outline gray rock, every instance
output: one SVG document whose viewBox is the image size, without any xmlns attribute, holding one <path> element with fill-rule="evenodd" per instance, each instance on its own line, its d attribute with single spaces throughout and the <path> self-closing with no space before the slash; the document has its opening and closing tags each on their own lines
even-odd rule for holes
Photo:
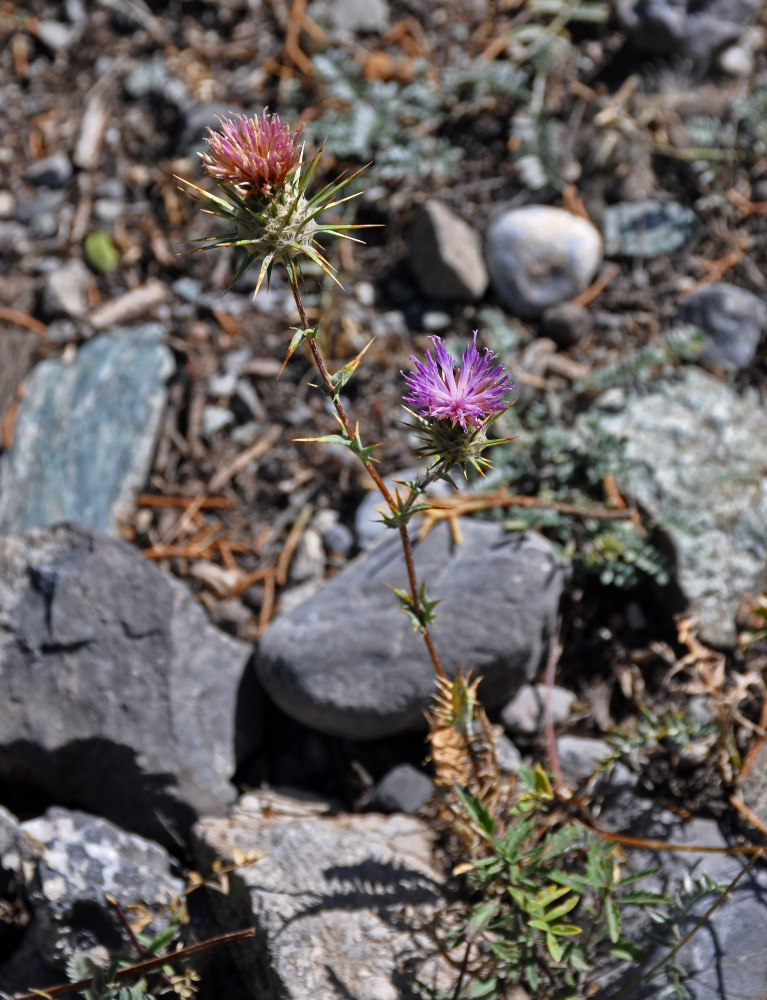
<svg viewBox="0 0 767 1000">
<path fill-rule="evenodd" d="M 363 5 L 353 0 L 314 0 L 309 9 L 310 16 L 332 30 L 334 34 L 348 35 L 358 33 L 370 33 L 381 34 L 387 31 L 390 25 L 390 14 L 387 0 L 367 0 Z"/>
<path fill-rule="evenodd" d="M 318 512 L 313 519 L 313 525 L 321 535 L 325 549 L 331 557 L 335 556 L 348 557 L 351 553 L 354 546 L 354 536 L 347 526 L 340 521 L 338 513 L 333 510 L 325 509 Z"/>
<path fill-rule="evenodd" d="M 261 858 L 252 864 L 238 867 L 229 877 L 232 888 L 228 895 L 215 894 L 222 928 L 256 926 L 255 946 L 249 955 L 240 947 L 243 977 L 254 996 L 278 996 L 286 1000 L 396 1000 L 403 996 L 402 986 L 417 977 L 448 989 L 456 975 L 438 960 L 424 961 L 435 949 L 427 926 L 444 903 L 440 895 L 441 875 L 431 866 L 432 831 L 414 816 L 373 814 L 338 816 L 318 815 L 308 803 L 249 795 L 229 820 L 203 819 L 196 827 L 194 848 L 200 865 L 207 869 L 217 857 L 229 864 L 238 850 Z"/>
<path fill-rule="evenodd" d="M 46 314 L 51 317 L 63 316 L 82 318 L 87 314 L 90 308 L 88 297 L 88 291 L 93 282 L 92 274 L 80 258 L 72 258 L 46 275 L 43 291 L 43 308 Z"/>
<path fill-rule="evenodd" d="M 372 791 L 369 804 L 373 808 L 387 813 L 396 812 L 412 814 L 428 802 L 434 792 L 434 784 L 426 774 L 409 764 L 403 763 L 390 770 L 375 786 Z"/>
<path fill-rule="evenodd" d="M 698 223 L 697 217 L 691 209 L 676 202 L 653 199 L 646 199 L 633 202 L 622 202 L 605 208 L 602 220 L 602 228 L 606 257 L 637 257 L 651 259 L 678 249 L 684 245 L 693 233 Z"/>
<path fill-rule="evenodd" d="M 406 573 L 398 536 L 389 537 L 345 567 L 312 598 L 288 614 L 278 615 L 261 639 L 257 664 L 259 678 L 270 695 L 288 715 L 321 731 L 354 739 L 372 739 L 423 726 L 423 713 L 434 691 L 434 672 L 421 637 L 401 610 L 389 587 L 406 587 Z M 460 523 L 465 544 L 453 545 L 447 524 L 438 525 L 414 545 L 416 573 L 431 598 L 440 600 L 432 633 L 447 672 L 452 675 L 461 666 L 483 675 L 481 695 L 486 708 L 501 706 L 536 672 L 546 648 L 567 572 L 547 540 L 534 533 L 506 533 L 500 525 L 467 519 Z"/>
<path fill-rule="evenodd" d="M 3 678 L 4 709 L 0 716 L 0 771 L 9 780 L 22 779 L 37 785 L 48 794 L 109 818 L 124 827 L 167 842 L 170 828 L 185 830 L 197 813 L 221 811 L 234 797 L 229 780 L 236 767 L 236 752 L 248 752 L 258 740 L 258 712 L 243 674 L 252 648 L 219 633 L 183 584 L 156 568 L 125 543 L 68 526 L 33 531 L 24 537 L 0 537 L 0 674 Z M 234 731 L 237 710 L 247 722 L 240 736 Z"/>
<path fill-rule="evenodd" d="M 16 841 L 16 852 L 25 895 L 34 915 L 31 932 L 36 950 L 46 964 L 61 967 L 74 953 L 84 953 L 102 961 L 106 953 L 130 949 L 130 943 L 115 907 L 108 902 L 107 896 L 113 897 L 127 916 L 129 906 L 142 905 L 157 913 L 156 919 L 147 929 L 149 934 L 158 932 L 169 924 L 170 911 L 164 908 L 183 893 L 184 881 L 171 874 L 171 860 L 167 852 L 157 844 L 125 832 L 107 821 L 85 813 L 53 807 L 43 817 L 20 824 Z"/>
<path fill-rule="evenodd" d="M 686 971 L 684 986 L 692 1000 L 762 1000 L 767 972 L 767 952 L 764 948 L 764 928 L 767 915 L 767 871 L 758 865 L 746 875 L 674 956 L 674 963 Z M 604 828 L 686 847 L 694 845 L 716 850 L 709 852 L 627 849 L 631 870 L 659 867 L 658 875 L 637 883 L 640 888 L 672 894 L 692 888 L 695 880 L 705 875 L 725 887 L 741 872 L 745 859 L 726 854 L 727 843 L 714 820 L 697 818 L 686 821 L 648 801 L 632 796 L 628 807 L 621 810 L 622 821 L 616 823 L 617 813 L 610 806 L 601 814 L 600 825 Z M 669 951 L 676 939 L 668 926 L 655 927 L 655 936 L 668 942 L 651 953 L 646 968 L 632 966 L 621 981 L 614 981 L 600 996 L 612 996 L 617 987 L 626 987 L 626 1000 L 653 1000 L 661 995 L 668 980 L 665 972 L 648 982 L 638 983 L 643 973 Z M 680 938 L 693 929 L 720 894 L 714 890 L 691 905 L 684 917 L 678 914 L 673 918 Z M 636 941 L 643 918 L 629 917 L 627 930 Z"/>
<path fill-rule="evenodd" d="M 672 542 L 676 562 L 675 579 L 699 624 L 701 638 L 717 646 L 731 646 L 735 640 L 734 616 L 743 593 L 760 591 L 767 553 L 767 415 L 755 391 L 739 392 L 692 365 L 681 370 L 677 377 L 656 383 L 649 393 L 631 394 L 619 410 L 598 415 L 600 427 L 626 440 L 627 469 L 616 476 L 620 490 L 636 498 Z"/>
<path fill-rule="evenodd" d="M 767 326 L 767 304 L 752 292 L 725 282 L 717 282 L 694 291 L 682 302 L 678 315 L 679 321 L 696 324 L 711 342 L 701 355 L 702 360 L 712 363 L 721 363 L 738 368 L 747 367 L 753 360 L 762 334 Z"/>
<path fill-rule="evenodd" d="M 557 754 L 562 773 L 566 780 L 574 787 L 590 778 L 600 767 L 600 763 L 611 755 L 611 748 L 604 740 L 577 736 L 566 735 L 558 738 L 556 742 Z"/>
<path fill-rule="evenodd" d="M 48 19 L 42 19 L 37 22 L 36 31 L 37 38 L 46 46 L 54 52 L 65 51 L 70 48 L 82 32 L 75 26 L 65 24 L 59 21 Z"/>
<path fill-rule="evenodd" d="M 763 746 L 739 788 L 739 794 L 762 823 L 767 824 L 767 747 Z"/>
<path fill-rule="evenodd" d="M 73 172 L 72 164 L 69 158 L 62 150 L 34 162 L 24 172 L 24 178 L 26 182 L 35 186 L 53 188 L 62 188 L 72 176 Z"/>
<path fill-rule="evenodd" d="M 4 867 L 3 857 L 11 848 L 14 845 L 19 825 L 19 820 L 7 809 L 0 804 L 0 868 Z"/>
<path fill-rule="evenodd" d="M 560 347 L 566 349 L 572 347 L 593 329 L 594 322 L 591 312 L 585 307 L 571 302 L 567 302 L 552 306 L 545 310 L 541 318 L 541 332 L 547 337 L 551 338 Z"/>
<path fill-rule="evenodd" d="M 707 66 L 719 51 L 737 41 L 746 28 L 757 19 L 760 9 L 759 0 L 616 0 L 615 6 L 622 25 L 629 32 L 632 44 L 643 50 L 656 54 L 674 54 L 689 58 L 700 66 Z"/>
<path fill-rule="evenodd" d="M 535 318 L 550 306 L 569 300 L 589 286 L 602 260 L 602 243 L 598 230 L 587 220 L 559 208 L 540 205 L 532 205 L 507 211 L 496 219 L 487 233 L 486 260 L 493 289 L 503 304 L 521 318 Z"/>
<path fill-rule="evenodd" d="M 50 359 L 38 364 L 26 381 L 23 399 L 16 418 L 13 446 L 0 458 L 0 529 L 17 535 L 30 528 L 72 519 L 96 531 L 118 532 L 119 522 L 132 514 L 134 497 L 148 476 L 166 397 L 165 381 L 173 370 L 173 358 L 164 343 L 165 331 L 161 325 L 154 323 L 116 329 L 85 344 L 71 361 Z"/>
<path fill-rule="evenodd" d="M 481 240 L 477 232 L 443 203 L 433 199 L 425 202 L 420 208 L 408 237 L 410 268 L 425 295 L 438 300 L 478 301 L 485 293 L 489 280 L 482 253 Z"/>
<path fill-rule="evenodd" d="M 532 735 L 543 731 L 545 720 L 545 705 L 550 704 L 552 720 L 555 725 L 565 722 L 569 715 L 571 706 L 576 697 L 574 693 L 555 685 L 549 689 L 544 683 L 534 685 L 524 685 L 504 708 L 501 714 L 501 719 L 506 730 L 513 735 Z"/>
<path fill-rule="evenodd" d="M 212 404 L 208 404 L 203 409 L 201 423 L 201 434 L 207 439 L 212 438 L 215 434 L 229 426 L 234 422 L 234 416 L 229 408 Z"/>
</svg>

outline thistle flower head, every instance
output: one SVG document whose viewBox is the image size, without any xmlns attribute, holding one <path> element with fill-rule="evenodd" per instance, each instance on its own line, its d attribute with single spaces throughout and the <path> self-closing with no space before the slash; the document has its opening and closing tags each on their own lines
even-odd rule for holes
<svg viewBox="0 0 767 1000">
<path fill-rule="evenodd" d="M 301 132 L 300 127 L 292 134 L 289 125 L 282 124 L 277 114 L 270 116 L 265 110 L 260 117 L 249 118 L 240 114 L 231 119 L 221 121 L 220 131 L 208 130 L 208 151 L 201 154 L 204 169 L 210 176 L 246 196 L 259 194 L 268 195 L 282 185 L 301 159 L 301 149 L 298 144 Z"/>
<path fill-rule="evenodd" d="M 458 423 L 465 432 L 470 427 L 480 428 L 489 416 L 503 412 L 507 407 L 504 397 L 506 392 L 514 387 L 502 365 L 493 365 L 494 354 L 487 348 L 480 354 L 476 347 L 477 330 L 472 341 L 466 348 L 457 371 L 455 363 L 439 337 L 433 335 L 434 356 L 427 349 L 426 364 L 411 355 L 416 370 L 411 374 L 403 374 L 410 391 L 403 401 L 412 405 L 422 416 L 437 420 L 449 420 L 454 428 Z"/>
<path fill-rule="evenodd" d="M 514 385 L 501 365 L 493 365 L 493 353 L 487 348 L 480 354 L 476 346 L 477 330 L 463 354 L 460 364 L 456 365 L 439 337 L 433 336 L 434 354 L 427 350 L 425 363 L 411 355 L 416 371 L 403 375 L 410 389 L 404 400 L 416 409 L 409 411 L 416 420 L 415 428 L 421 440 L 420 455 L 433 460 L 432 470 L 446 479 L 451 468 L 470 464 L 480 473 L 491 464 L 481 456 L 486 448 L 509 439 L 487 439 L 487 428 L 506 408 L 505 395 Z"/>
<path fill-rule="evenodd" d="M 363 227 L 350 224 L 320 223 L 317 218 L 321 212 L 334 208 L 356 195 L 336 198 L 337 193 L 355 177 L 359 171 L 325 186 L 310 198 L 305 193 L 321 155 L 321 148 L 305 167 L 303 161 L 303 146 L 299 146 L 300 129 L 293 132 L 275 115 L 264 113 L 249 119 L 241 114 L 222 121 L 218 132 L 209 130 L 208 151 L 201 154 L 204 168 L 221 190 L 223 197 L 207 191 L 183 178 L 178 178 L 191 196 L 202 203 L 206 212 L 217 215 L 229 222 L 231 229 L 228 234 L 203 237 L 197 240 L 202 250 L 225 246 L 242 247 L 243 258 L 231 284 L 252 264 L 260 263 L 256 294 L 276 263 L 284 264 L 291 284 L 297 283 L 301 259 L 308 257 L 338 283 L 332 266 L 323 254 L 317 238 L 326 235 L 353 240 L 345 231 Z"/>
</svg>

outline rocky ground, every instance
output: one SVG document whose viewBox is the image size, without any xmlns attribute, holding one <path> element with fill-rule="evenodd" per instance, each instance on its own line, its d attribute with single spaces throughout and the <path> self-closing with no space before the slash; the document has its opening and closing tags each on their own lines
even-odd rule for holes
<svg viewBox="0 0 767 1000">
<path fill-rule="evenodd" d="M 422 721 L 433 683 L 418 640 L 384 584 L 401 584 L 401 558 L 377 521 L 371 485 L 347 449 L 309 441 L 336 428 L 301 350 L 280 371 L 297 313 L 281 275 L 253 301 L 255 273 L 230 284 L 237 265 L 232 252 L 184 253 L 218 225 L 178 190 L 177 175 L 201 183 L 198 151 L 220 115 L 269 109 L 303 125 L 311 149 L 328 137 L 317 182 L 368 164 L 344 219 L 369 226 L 364 243 L 327 247 L 344 289 L 307 267 L 306 302 L 331 369 L 345 363 L 375 337 L 344 397 L 384 476 L 400 477 L 415 466 L 414 440 L 403 422 L 401 372 L 437 332 L 459 351 L 473 331 L 504 360 L 516 383 L 515 405 L 498 426 L 515 441 L 494 450 L 494 471 L 461 484 L 448 524 L 436 523 L 415 548 L 418 565 L 441 602 L 435 635 L 448 667 L 478 670 L 487 711 L 504 729 L 504 767 L 546 758 L 542 706 L 551 701 L 561 770 L 576 788 L 618 741 L 628 754 L 599 819 L 605 828 L 709 847 L 757 842 L 767 830 L 765 655 L 767 508 L 764 332 L 767 325 L 767 19 L 755 0 L 706 0 L 699 4 L 478 0 L 474 2 L 221 0 L 0 3 L 3 148 L 0 152 L 0 678 L 0 993 L 57 983 L 71 954 L 130 948 L 122 920 L 176 905 L 194 872 L 216 882 L 213 903 L 191 902 L 193 937 L 256 926 L 258 943 L 240 942 L 203 971 L 202 995 L 323 998 L 412 996 L 415 976 L 449 986 L 453 972 L 435 957 L 429 928 L 446 902 L 445 860 L 433 829 Z M 759 997 L 765 992 L 764 872 L 757 866 L 682 953 L 692 996 Z M 691 868 L 730 880 L 739 868 L 733 857 L 656 855 L 671 886 Z M 545 663 L 556 664 L 556 687 L 543 683 Z"/>
</svg>

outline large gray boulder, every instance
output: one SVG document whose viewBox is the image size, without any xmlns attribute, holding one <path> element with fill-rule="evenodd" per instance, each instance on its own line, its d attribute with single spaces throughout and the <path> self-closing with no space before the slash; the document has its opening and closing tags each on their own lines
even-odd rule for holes
<svg viewBox="0 0 767 1000">
<path fill-rule="evenodd" d="M 407 578 L 398 535 L 393 532 L 343 570 L 315 596 L 272 621 L 260 644 L 256 668 L 262 684 L 277 704 L 291 717 L 324 732 L 354 739 L 376 739 L 423 726 L 423 713 L 434 691 L 434 671 L 421 637 L 401 610 L 390 588 L 405 588 Z M 467 519 L 460 521 L 464 544 L 453 544 L 448 526 L 441 523 L 413 546 L 417 577 L 426 584 L 427 597 L 439 600 L 433 636 L 447 673 L 472 670 L 484 678 L 479 692 L 486 708 L 504 705 L 523 683 L 534 676 L 546 651 L 568 570 L 547 540 L 535 533 L 507 533 L 500 524 Z"/>
<path fill-rule="evenodd" d="M 755 391 L 740 392 L 700 369 L 689 365 L 674 377 L 656 382 L 649 392 L 609 393 L 602 398 L 598 421 L 603 429 L 626 440 L 626 469 L 617 475 L 619 487 L 638 501 L 672 542 L 676 562 L 675 580 L 699 624 L 702 639 L 723 648 L 735 644 L 735 612 L 744 593 L 761 589 L 767 559 L 767 414 Z"/>
<path fill-rule="evenodd" d="M 238 692 L 252 648 L 217 631 L 185 586 L 146 561 L 127 544 L 67 525 L 29 532 L 25 537 L 0 536 L 0 673 L 4 706 L 0 716 L 0 771 L 8 778 L 34 783 L 51 796 L 112 819 L 123 827 L 169 842 L 173 830 L 184 832 L 198 814 L 222 811 L 235 797 L 230 779 L 236 767 L 235 720 L 238 704 L 248 718 L 250 730 L 243 738 L 253 743 L 258 737 L 257 707 L 243 703 Z"/>
<path fill-rule="evenodd" d="M 230 876 L 230 893 L 214 897 L 222 931 L 255 925 L 255 943 L 250 951 L 238 948 L 243 974 L 252 995 L 268 1000 L 391 1000 L 414 995 L 414 978 L 448 989 L 457 977 L 453 969 L 434 958 L 435 946 L 429 926 L 445 903 L 440 890 L 442 877 L 432 864 L 432 832 L 422 820 L 398 814 L 329 815 L 329 806 L 318 801 L 297 801 L 272 794 L 246 795 L 229 819 L 205 818 L 195 826 L 193 847 L 199 867 L 208 871 L 215 860 L 238 865 Z"/>
</svg>

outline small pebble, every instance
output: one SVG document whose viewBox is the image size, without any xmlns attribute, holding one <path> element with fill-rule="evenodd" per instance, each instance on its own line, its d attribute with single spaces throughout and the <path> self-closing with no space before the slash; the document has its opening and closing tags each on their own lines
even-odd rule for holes
<svg viewBox="0 0 767 1000">
<path fill-rule="evenodd" d="M 570 302 L 565 302 L 550 307 L 543 312 L 541 319 L 541 332 L 549 337 L 560 347 L 566 349 L 575 345 L 593 329 L 593 317 L 587 308 Z"/>
<path fill-rule="evenodd" d="M 428 802 L 434 791 L 434 785 L 429 777 L 409 764 L 405 763 L 392 768 L 373 788 L 369 803 L 371 807 L 387 813 L 396 812 L 412 814 Z"/>
<path fill-rule="evenodd" d="M 43 309 L 49 317 L 64 316 L 79 318 L 85 316 L 89 310 L 89 298 L 88 293 L 93 281 L 92 275 L 81 259 L 72 258 L 51 272 L 46 277 L 43 292 Z"/>
<path fill-rule="evenodd" d="M 234 415 L 227 407 L 212 405 L 207 405 L 203 408 L 201 426 L 202 436 L 208 439 L 212 437 L 218 432 L 229 426 L 234 420 Z"/>
<path fill-rule="evenodd" d="M 37 161 L 29 166 L 24 172 L 24 179 L 29 183 L 36 186 L 54 188 L 62 188 L 72 176 L 73 168 L 70 160 L 64 152 L 60 151 Z"/>
<path fill-rule="evenodd" d="M 760 339 L 767 326 L 767 303 L 752 292 L 725 282 L 717 282 L 693 291 L 682 303 L 678 312 L 678 318 L 681 322 L 694 324 L 701 329 L 710 342 L 701 355 L 701 360 L 713 364 L 722 364 L 737 369 L 745 368 L 754 360 Z"/>
<path fill-rule="evenodd" d="M 8 191 L 0 191 L 0 219 L 7 219 L 13 216 L 16 206 L 16 201 L 13 195 Z"/>
</svg>

